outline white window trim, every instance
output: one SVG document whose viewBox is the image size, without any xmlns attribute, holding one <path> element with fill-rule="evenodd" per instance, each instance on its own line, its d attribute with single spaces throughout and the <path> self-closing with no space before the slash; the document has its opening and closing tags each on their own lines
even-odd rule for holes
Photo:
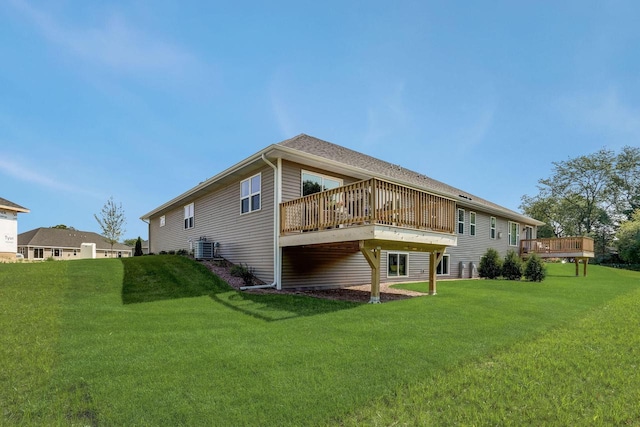
<svg viewBox="0 0 640 427">
<path fill-rule="evenodd" d="M 301 170 L 301 176 L 300 174 L 301 179 L 300 184 L 300 195 L 303 195 L 303 191 L 304 181 L 302 178 L 304 174 L 307 174 L 316 176 L 322 178 L 323 182 L 322 181 L 322 186 L 324 189 L 324 179 L 327 178 L 331 180 L 339 182 L 339 187 L 343 186 L 344 184 L 344 180 L 333 176 L 327 175 L 320 173 L 307 170 Z"/>
<path fill-rule="evenodd" d="M 494 216 L 490 217 L 490 238 L 492 239 L 496 239 L 497 233 L 497 221 L 496 217 L 492 217 Z"/>
<path fill-rule="evenodd" d="M 262 195 L 261 197 L 262 181 L 261 172 L 245 179 L 240 182 L 240 215 L 244 215 L 260 211 L 262 208 Z M 254 192 L 251 186 L 251 180 L 257 176 L 258 176 L 260 180 L 260 191 Z M 260 207 L 257 209 L 252 209 L 252 198 L 257 195 L 260 197 Z M 242 186 L 244 182 L 249 182 L 249 195 L 242 197 Z M 248 211 L 244 212 L 242 210 L 242 201 L 248 198 Z"/>
<path fill-rule="evenodd" d="M 457 212 L 457 218 L 456 216 L 457 224 L 457 234 L 465 235 L 464 234 L 464 226 L 465 214 L 466 214 L 464 209 L 458 207 Z M 460 212 L 462 212 L 462 220 L 460 220 Z M 462 232 L 460 232 L 460 227 L 462 224 Z"/>
<path fill-rule="evenodd" d="M 407 252 L 387 252 L 387 266 L 386 270 L 387 274 L 387 278 L 408 278 L 409 276 L 409 264 L 410 260 L 409 253 Z M 389 256 L 391 255 L 398 255 L 398 265 L 399 263 L 399 256 L 401 255 L 405 255 L 406 257 L 406 273 L 403 275 L 398 274 L 396 275 L 389 275 Z"/>
<path fill-rule="evenodd" d="M 469 220 L 470 222 L 469 233 L 471 236 L 475 236 L 477 231 L 477 216 L 476 212 L 471 211 L 470 213 Z"/>
<path fill-rule="evenodd" d="M 449 276 L 450 274 L 450 254 L 444 254 L 441 261 L 440 262 L 436 267 L 436 275 L 439 276 Z M 438 267 L 446 264 L 446 273 L 438 273 Z"/>
<path fill-rule="evenodd" d="M 516 247 L 519 245 L 520 237 L 520 233 L 519 228 L 520 230 L 520 224 L 516 222 L 510 221 L 509 220 L 508 241 L 508 245 L 512 247 Z M 515 224 L 516 233 L 515 240 L 515 244 L 512 244 L 512 225 Z"/>
<path fill-rule="evenodd" d="M 195 224 L 195 207 L 193 202 L 189 204 L 184 206 L 184 229 L 190 229 L 194 228 Z M 188 225 L 187 220 L 191 219 L 190 223 Z"/>
<path fill-rule="evenodd" d="M 166 216 L 164 215 L 162 215 L 159 220 L 160 227 L 164 227 L 166 223 Z"/>
</svg>

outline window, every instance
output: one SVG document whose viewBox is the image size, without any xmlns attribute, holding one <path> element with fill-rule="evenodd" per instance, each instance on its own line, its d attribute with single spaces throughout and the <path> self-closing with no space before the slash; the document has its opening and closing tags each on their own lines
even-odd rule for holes
<svg viewBox="0 0 640 427">
<path fill-rule="evenodd" d="M 450 255 L 447 254 L 446 253 L 438 264 L 436 268 L 436 274 L 439 275 L 449 275 L 449 273 Z"/>
<path fill-rule="evenodd" d="M 469 228 L 470 235 L 475 236 L 476 234 L 476 213 L 474 212 L 470 212 L 470 230 Z"/>
<path fill-rule="evenodd" d="M 491 217 L 490 220 L 490 237 L 491 239 L 495 239 L 496 237 L 496 219 L 495 217 Z"/>
<path fill-rule="evenodd" d="M 464 221 L 465 213 L 464 209 L 458 209 L 458 234 L 464 234 Z"/>
<path fill-rule="evenodd" d="M 55 248 L 57 249 L 53 249 L 53 256 L 56 257 L 60 257 L 62 252 L 62 251 L 63 250 Z"/>
<path fill-rule="evenodd" d="M 164 215 L 160 217 L 160 225 L 158 226 L 163 227 L 164 227 L 166 222 L 166 219 L 165 215 Z"/>
<path fill-rule="evenodd" d="M 302 195 L 304 196 L 335 188 L 342 187 L 343 181 L 339 179 L 315 173 L 304 171 L 302 171 Z"/>
<path fill-rule="evenodd" d="M 512 246 L 518 246 L 519 238 L 519 224 L 515 222 L 509 222 L 509 245 Z"/>
<path fill-rule="evenodd" d="M 261 206 L 261 174 L 257 174 L 241 182 L 241 214 L 247 213 L 260 210 Z"/>
<path fill-rule="evenodd" d="M 34 248 L 34 258 L 36 259 L 40 259 L 44 258 L 44 249 L 42 248 Z"/>
<path fill-rule="evenodd" d="M 388 253 L 388 277 L 404 277 L 408 276 L 408 254 L 404 253 Z"/>
<path fill-rule="evenodd" d="M 194 203 L 190 203 L 190 204 L 185 206 L 184 209 L 184 229 L 189 229 L 194 227 Z"/>
</svg>

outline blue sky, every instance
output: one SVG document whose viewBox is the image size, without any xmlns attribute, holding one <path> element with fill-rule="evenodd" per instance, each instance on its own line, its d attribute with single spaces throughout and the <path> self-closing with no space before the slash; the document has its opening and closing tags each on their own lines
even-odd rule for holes
<svg viewBox="0 0 640 427">
<path fill-rule="evenodd" d="M 298 1 L 113 1 L 107 2 L 6 0 L 0 6 L 0 196 L 32 210 L 19 216 L 19 232 L 63 223 L 81 230 L 101 232 L 94 218 L 110 196 L 123 205 L 127 218 L 125 238 L 147 237 L 147 227 L 138 217 L 270 144 L 304 133 L 401 165 L 518 211 L 522 194 L 536 195 L 538 179 L 550 176 L 551 162 L 594 152 L 604 147 L 617 151 L 625 145 L 640 145 L 640 3 L 636 1 L 467 1 Z"/>
</svg>

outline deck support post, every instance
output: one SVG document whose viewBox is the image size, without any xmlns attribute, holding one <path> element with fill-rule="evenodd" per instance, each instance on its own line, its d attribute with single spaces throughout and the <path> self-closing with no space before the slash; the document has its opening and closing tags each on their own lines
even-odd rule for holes
<svg viewBox="0 0 640 427">
<path fill-rule="evenodd" d="M 444 250 L 438 250 L 440 251 L 435 251 L 430 254 L 429 261 L 429 295 L 436 295 L 437 291 L 436 286 L 437 276 L 436 272 L 437 266 L 443 258 L 444 254 Z"/>
<path fill-rule="evenodd" d="M 380 263 L 381 249 L 379 246 L 375 247 L 367 247 L 365 241 L 359 241 L 359 248 L 368 262 L 371 269 L 371 296 L 370 303 L 375 304 L 380 302 Z"/>
<path fill-rule="evenodd" d="M 576 276 L 579 276 L 579 264 L 582 259 L 583 265 L 583 276 L 586 277 L 587 275 L 587 269 L 589 258 L 585 257 L 577 257 L 574 259 L 575 263 L 575 268 L 576 266 L 575 272 Z"/>
</svg>

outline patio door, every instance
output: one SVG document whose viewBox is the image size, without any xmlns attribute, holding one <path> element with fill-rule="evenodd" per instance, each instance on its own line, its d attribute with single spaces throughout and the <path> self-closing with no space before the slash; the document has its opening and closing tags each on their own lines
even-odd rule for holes
<svg viewBox="0 0 640 427">
<path fill-rule="evenodd" d="M 533 239 L 533 227 L 527 226 L 525 228 L 525 239 L 529 239 L 527 240 Z"/>
</svg>

